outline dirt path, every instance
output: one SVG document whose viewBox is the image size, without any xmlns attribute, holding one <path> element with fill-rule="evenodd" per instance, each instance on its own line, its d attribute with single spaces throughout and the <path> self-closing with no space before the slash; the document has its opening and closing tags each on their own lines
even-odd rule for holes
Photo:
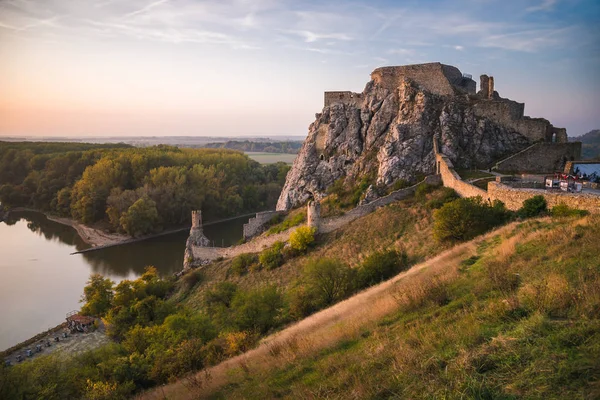
<svg viewBox="0 0 600 400">
<path fill-rule="evenodd" d="M 512 229 L 518 222 L 514 222 L 466 243 L 454 247 L 425 262 L 421 263 L 385 282 L 367 289 L 350 298 L 300 321 L 262 340 L 258 347 L 198 373 L 189 378 L 184 378 L 160 389 L 141 394 L 136 398 L 145 400 L 172 399 L 193 399 L 204 398 L 228 382 L 230 374 L 234 369 L 268 368 L 269 363 L 274 364 L 273 358 L 287 351 L 291 362 L 305 349 L 305 353 L 314 352 L 327 347 L 343 339 L 347 332 L 359 329 L 366 324 L 380 319 L 399 308 L 394 296 L 399 284 L 418 274 L 430 269 L 434 274 L 456 266 L 463 260 L 475 254 L 477 245 L 487 238 Z"/>
</svg>

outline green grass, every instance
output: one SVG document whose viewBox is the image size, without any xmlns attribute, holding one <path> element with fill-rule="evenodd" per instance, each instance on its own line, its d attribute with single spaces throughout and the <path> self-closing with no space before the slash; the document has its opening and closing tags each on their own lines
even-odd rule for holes
<svg viewBox="0 0 600 400">
<path fill-rule="evenodd" d="M 460 170 L 456 170 L 456 171 L 463 180 L 472 179 L 484 178 L 489 177 L 494 177 L 493 175 L 479 170 L 462 169 Z"/>
<path fill-rule="evenodd" d="M 278 162 L 283 162 L 287 164 L 292 164 L 297 156 L 297 154 L 279 153 L 255 152 L 245 152 L 250 158 L 262 164 L 270 164 Z"/>
<path fill-rule="evenodd" d="M 217 398 L 346 398 L 377 399 L 381 398 L 450 399 L 588 399 L 600 397 L 600 262 L 598 258 L 598 244 L 600 240 L 600 215 L 581 218 L 530 220 L 517 225 L 509 231 L 491 237 L 476 248 L 474 256 L 466 256 L 453 273 L 439 279 L 438 285 L 423 286 L 428 277 L 416 277 L 399 288 L 397 312 L 367 326 L 325 349 L 306 352 L 287 361 L 281 360 L 272 367 L 250 367 L 248 374 L 236 375 L 235 384 L 222 388 Z M 401 299 L 404 292 L 409 297 L 422 296 L 422 302 L 407 302 Z"/>
</svg>

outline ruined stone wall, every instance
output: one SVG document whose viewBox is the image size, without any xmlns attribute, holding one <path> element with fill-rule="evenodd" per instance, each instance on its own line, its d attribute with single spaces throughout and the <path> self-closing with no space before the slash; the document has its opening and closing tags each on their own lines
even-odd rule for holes
<svg viewBox="0 0 600 400">
<path fill-rule="evenodd" d="M 257 213 L 255 217 L 249 219 L 248 223 L 243 225 L 243 238 L 247 240 L 253 237 L 258 235 L 263 232 L 267 223 L 275 216 L 282 213 L 278 211 L 266 211 Z"/>
<path fill-rule="evenodd" d="M 332 104 L 340 102 L 347 104 L 353 104 L 358 106 L 362 100 L 362 93 L 356 93 L 349 91 L 325 91 L 324 94 L 324 106 L 329 106 Z"/>
<path fill-rule="evenodd" d="M 537 174 L 552 173 L 559 171 L 563 171 L 567 162 L 579 159 L 581 154 L 581 142 L 561 143 L 549 143 L 543 142 L 537 143 L 497 163 L 495 169 L 502 172 L 515 172 L 520 173 L 524 172 Z"/>
<path fill-rule="evenodd" d="M 409 78 L 432 93 L 449 96 L 456 94 L 453 85 L 459 86 L 463 80 L 462 73 L 457 68 L 439 63 L 430 63 L 424 64 L 376 68 L 371 74 L 371 79 L 380 85 L 392 91 L 398 87 L 404 78 Z"/>
<path fill-rule="evenodd" d="M 542 195 L 546 199 L 549 209 L 562 202 L 570 207 L 589 211 L 591 213 L 600 213 L 600 196 L 588 193 L 570 193 L 550 191 L 539 189 L 521 189 L 513 188 L 498 182 L 488 182 L 488 197 L 492 200 L 501 200 L 509 210 L 517 210 L 522 207 L 524 201 L 536 195 Z"/>
<path fill-rule="evenodd" d="M 518 103 L 518 102 L 506 99 L 496 100 L 480 101 L 473 105 L 473 110 L 476 116 L 488 118 L 501 124 L 510 126 L 517 120 L 523 118 L 524 110 L 524 103 Z"/>
<path fill-rule="evenodd" d="M 452 188 L 462 197 L 469 197 L 482 196 L 485 200 L 488 196 L 486 191 L 468 183 L 462 180 L 455 170 L 454 170 L 452 162 L 443 154 L 436 154 L 437 171 L 440 176 L 444 186 Z"/>
</svg>

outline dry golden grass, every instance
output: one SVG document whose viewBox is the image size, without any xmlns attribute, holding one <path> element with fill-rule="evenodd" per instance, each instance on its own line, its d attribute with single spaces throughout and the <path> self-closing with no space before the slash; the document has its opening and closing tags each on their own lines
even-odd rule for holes
<svg viewBox="0 0 600 400">
<path fill-rule="evenodd" d="M 242 379 L 244 374 L 251 373 L 256 374 L 282 367 L 298 358 L 303 358 L 313 355 L 342 341 L 359 337 L 362 332 L 401 307 L 410 306 L 411 302 L 421 302 L 445 284 L 456 278 L 461 261 L 476 254 L 478 244 L 494 236 L 510 231 L 517 224 L 513 223 L 468 242 L 454 247 L 427 261 L 415 266 L 409 270 L 385 282 L 365 290 L 350 298 L 311 316 L 263 340 L 258 347 L 197 374 L 192 379 L 203 383 L 190 389 L 190 385 L 185 384 L 187 378 L 165 387 L 159 391 L 155 390 L 139 395 L 138 399 L 183 399 L 205 398 L 220 387 L 237 379 Z M 413 337 L 410 345 L 404 344 L 393 351 L 399 368 L 405 368 L 410 361 L 420 362 L 415 352 L 421 347 L 430 345 L 436 339 L 429 336 L 434 334 L 423 331 Z M 388 351 L 389 348 L 374 348 L 373 353 Z M 452 328 L 448 327 L 446 334 L 452 334 Z M 468 321 L 467 324 L 476 324 L 478 321 Z M 324 393 L 317 393 L 315 397 L 321 397 Z M 439 301 L 443 301 L 443 296 L 439 296 Z"/>
</svg>

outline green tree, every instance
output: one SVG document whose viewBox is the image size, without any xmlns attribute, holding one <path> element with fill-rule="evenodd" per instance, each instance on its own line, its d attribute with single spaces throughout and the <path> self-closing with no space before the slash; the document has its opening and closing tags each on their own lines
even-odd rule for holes
<svg viewBox="0 0 600 400">
<path fill-rule="evenodd" d="M 81 309 L 81 314 L 101 317 L 105 315 L 109 310 L 111 308 L 114 294 L 113 289 L 114 282 L 98 274 L 92 274 L 84 289 L 84 293 L 81 300 L 84 304 Z"/>
<path fill-rule="evenodd" d="M 486 202 L 479 196 L 470 198 L 462 198 L 446 203 L 439 209 L 434 212 L 434 227 L 433 232 L 436 239 L 440 241 L 449 241 L 454 242 L 468 240 L 506 222 L 510 216 L 503 203 L 497 200 L 492 203 Z"/>
<path fill-rule="evenodd" d="M 158 219 L 158 212 L 156 208 L 156 203 L 152 200 L 146 197 L 144 197 L 139 199 L 129 207 L 127 211 L 120 219 L 121 227 L 131 236 L 140 236 L 152 232 Z"/>
<path fill-rule="evenodd" d="M 310 260 L 304 268 L 303 272 L 303 276 L 308 288 L 316 294 L 320 304 L 325 306 L 330 305 L 344 298 L 354 290 L 355 271 L 345 263 L 335 259 L 325 258 Z"/>
<path fill-rule="evenodd" d="M 391 249 L 390 251 L 376 252 L 368 256 L 361 264 L 358 270 L 358 280 L 363 287 L 376 284 L 390 278 L 408 267 L 408 256 L 403 252 L 399 252 Z"/>
</svg>

